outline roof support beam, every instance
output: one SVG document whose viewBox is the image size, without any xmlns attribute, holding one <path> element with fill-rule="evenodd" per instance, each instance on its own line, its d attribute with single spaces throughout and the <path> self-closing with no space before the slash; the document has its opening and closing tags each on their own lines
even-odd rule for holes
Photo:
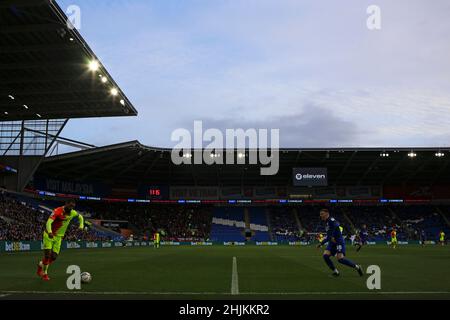
<svg viewBox="0 0 450 320">
<path fill-rule="evenodd" d="M 112 180 L 114 181 L 127 172 L 141 163 L 154 153 L 150 152 L 152 151 L 148 151 L 138 159 L 137 160 L 132 162 L 129 166 L 127 166 L 122 170 L 113 176 Z"/>
<path fill-rule="evenodd" d="M 357 152 L 358 151 L 354 151 L 347 161 L 345 165 L 336 179 L 334 186 L 337 186 L 339 182 L 339 181 L 344 175 L 351 163 L 354 157 L 356 156 Z"/>
<path fill-rule="evenodd" d="M 25 53 L 39 51 L 37 52 L 49 51 L 53 52 L 56 51 L 67 50 L 71 50 L 76 49 L 79 45 L 73 42 L 65 44 L 55 44 L 51 45 L 51 44 L 30 45 L 12 46 L 8 46 L 2 47 L 1 53 L 4 54 L 21 53 Z"/>
</svg>

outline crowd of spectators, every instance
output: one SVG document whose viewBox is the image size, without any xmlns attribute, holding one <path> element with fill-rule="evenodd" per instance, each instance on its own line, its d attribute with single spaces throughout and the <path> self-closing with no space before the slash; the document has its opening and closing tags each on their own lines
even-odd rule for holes
<svg viewBox="0 0 450 320">
<path fill-rule="evenodd" d="M 303 206 L 297 207 L 297 213 L 305 233 L 310 234 L 322 233 L 326 233 L 325 228 L 325 224 L 320 218 L 320 210 L 323 208 L 328 208 L 332 217 L 339 221 L 340 225 L 344 227 L 344 233 L 348 233 L 352 230 L 351 226 L 345 217 L 344 218 L 343 212 L 341 207 L 328 207 L 321 205 L 307 205 Z"/>
<path fill-rule="evenodd" d="M 134 239 L 150 239 L 155 232 L 159 232 L 163 241 L 205 241 L 209 240 L 211 229 L 213 207 L 202 205 L 161 204 L 129 203 L 82 202 L 76 209 L 85 212 L 93 219 L 104 220 L 126 221 L 129 229 L 134 233 Z M 440 230 L 448 230 L 445 220 L 439 212 L 439 208 L 428 205 L 416 205 L 412 206 L 402 205 L 395 206 L 377 205 L 369 206 L 348 205 L 330 207 L 330 213 L 344 226 L 344 236 L 349 237 L 366 224 L 369 234 L 369 238 L 373 240 L 389 240 L 391 230 L 395 229 L 400 240 L 418 240 L 422 231 L 426 233 L 429 240 L 434 240 Z M 48 210 L 33 205 L 2 192 L 0 196 L 0 240 L 41 240 L 47 219 L 50 214 Z M 319 219 L 319 212 L 322 206 L 308 205 L 295 207 L 271 206 L 268 211 L 273 239 L 279 241 L 312 241 L 318 233 L 325 233 L 325 224 Z M 106 241 L 111 239 L 110 235 L 91 228 L 87 233 L 78 229 L 78 221 L 75 220 L 70 226 L 66 233 L 65 240 L 71 240 Z M 449 206 L 440 208 L 443 213 L 450 215 Z M 300 219 L 300 228 L 295 215 Z"/>
<path fill-rule="evenodd" d="M 302 234 L 296 221 L 294 213 L 292 207 L 278 207 L 274 206 L 269 208 L 270 216 L 270 222 L 272 234 L 274 235 L 274 240 L 279 241 L 300 241 Z"/>
<path fill-rule="evenodd" d="M 45 224 L 50 214 L 46 209 L 36 208 L 24 202 L 2 193 L 0 196 L 0 240 L 19 241 L 41 240 L 44 232 Z M 70 224 L 65 236 L 65 240 L 85 240 L 89 241 L 110 240 L 107 236 L 100 234 L 94 230 L 89 230 L 88 232 L 84 232 L 78 229 L 78 221 Z"/>
<path fill-rule="evenodd" d="M 184 240 L 195 241 L 203 241 L 208 239 L 210 234 L 212 218 L 212 207 L 206 206 L 180 205 L 152 205 L 136 203 L 92 203 L 88 205 L 93 219 L 127 221 L 135 236 L 139 238 L 145 236 L 150 237 L 157 231 L 159 231 L 163 240 L 170 241 L 180 241 Z"/>
<path fill-rule="evenodd" d="M 365 225 L 369 234 L 369 239 L 374 241 L 379 240 L 388 240 L 390 237 L 390 232 L 395 229 L 397 233 L 399 240 L 403 240 L 405 237 L 405 233 L 402 227 L 401 221 L 395 218 L 393 214 L 387 206 L 379 205 L 366 206 L 360 205 L 345 206 L 345 212 L 352 222 L 356 231 L 361 230 L 363 225 Z"/>
</svg>

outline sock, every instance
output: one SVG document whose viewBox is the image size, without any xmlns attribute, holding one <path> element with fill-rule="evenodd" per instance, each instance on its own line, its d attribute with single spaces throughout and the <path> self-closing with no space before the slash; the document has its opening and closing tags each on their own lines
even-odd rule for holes
<svg viewBox="0 0 450 320">
<path fill-rule="evenodd" d="M 337 270 L 336 269 L 329 255 L 325 255 L 324 253 L 323 257 L 325 261 L 328 266 L 333 272 Z"/>
<path fill-rule="evenodd" d="M 345 258 L 341 258 L 343 259 L 339 259 L 338 262 L 344 265 L 354 268 L 356 268 L 356 264 L 349 260 Z"/>
<path fill-rule="evenodd" d="M 44 258 L 43 263 L 43 270 L 44 274 L 47 274 L 48 272 L 48 268 L 51 262 L 50 259 L 46 258 Z"/>
</svg>

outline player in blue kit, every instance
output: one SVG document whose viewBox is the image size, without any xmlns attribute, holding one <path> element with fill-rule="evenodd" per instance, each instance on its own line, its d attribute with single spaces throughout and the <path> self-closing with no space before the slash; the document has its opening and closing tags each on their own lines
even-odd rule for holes
<svg viewBox="0 0 450 320">
<path fill-rule="evenodd" d="M 338 221 L 331 217 L 328 209 L 322 209 L 320 212 L 320 216 L 321 220 L 326 222 L 326 229 L 327 235 L 325 239 L 319 243 L 318 248 L 319 248 L 327 242 L 327 246 L 323 254 L 324 260 L 328 267 L 333 271 L 332 276 L 339 277 L 339 272 L 332 261 L 330 256 L 335 256 L 339 263 L 343 264 L 356 270 L 360 276 L 363 276 L 362 266 L 356 264 L 349 260 L 345 256 L 345 242 L 339 227 L 340 225 Z"/>
<path fill-rule="evenodd" d="M 427 238 L 425 230 L 422 229 L 420 232 L 420 243 L 423 247 L 424 246 L 427 240 Z"/>
<path fill-rule="evenodd" d="M 356 251 L 358 252 L 361 250 L 362 246 L 367 244 L 368 236 L 367 226 L 364 224 L 358 234 L 358 241 L 356 245 L 357 247 Z"/>
</svg>

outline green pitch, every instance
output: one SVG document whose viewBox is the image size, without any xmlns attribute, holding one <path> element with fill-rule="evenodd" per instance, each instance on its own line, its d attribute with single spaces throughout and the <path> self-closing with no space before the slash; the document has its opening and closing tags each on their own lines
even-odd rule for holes
<svg viewBox="0 0 450 320">
<path fill-rule="evenodd" d="M 366 284 L 367 275 L 361 279 L 354 270 L 336 263 L 341 273 L 341 278 L 332 278 L 322 259 L 322 251 L 311 246 L 305 247 L 259 247 L 255 246 L 237 247 L 214 246 L 208 247 L 182 246 L 182 247 L 92 249 L 63 251 L 57 261 L 50 268 L 51 282 L 44 282 L 35 275 L 37 261 L 41 256 L 41 252 L 0 254 L 0 298 L 64 298 L 171 299 L 177 298 L 186 299 L 356 299 L 450 299 L 450 247 L 430 246 L 401 246 L 395 250 L 384 246 L 365 247 L 357 254 L 353 248 L 348 248 L 347 257 L 362 265 L 365 270 L 370 265 L 378 265 L 381 269 L 381 291 L 368 291 Z M 83 285 L 79 292 L 70 292 L 66 286 L 66 270 L 69 265 L 76 265 L 92 274 L 93 282 Z M 233 257 L 236 257 L 237 278 L 232 276 Z M 231 294 L 233 285 L 235 294 Z"/>
</svg>

